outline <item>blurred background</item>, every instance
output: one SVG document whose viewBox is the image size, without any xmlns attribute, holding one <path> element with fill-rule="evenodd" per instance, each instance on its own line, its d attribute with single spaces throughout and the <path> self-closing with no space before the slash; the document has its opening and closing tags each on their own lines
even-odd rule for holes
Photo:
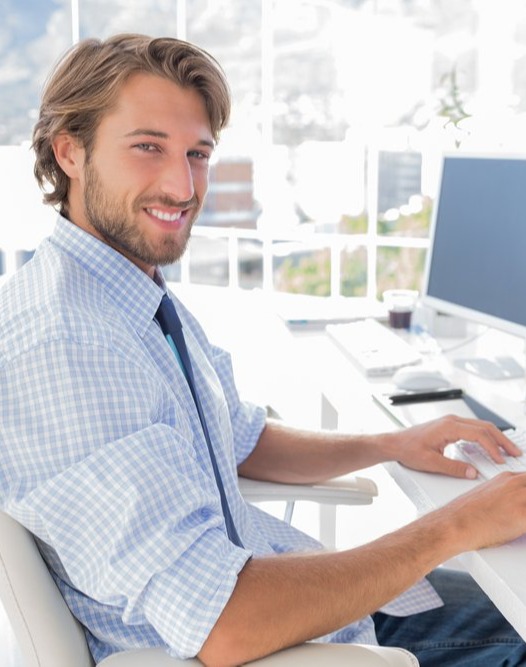
<svg viewBox="0 0 526 667">
<path fill-rule="evenodd" d="M 51 232 L 55 211 L 43 205 L 33 178 L 30 139 L 43 81 L 55 61 L 65 49 L 80 38 L 130 31 L 185 38 L 209 50 L 222 63 L 231 84 L 234 105 L 231 124 L 223 136 L 211 174 L 209 197 L 185 259 L 167 270 L 169 280 L 330 297 L 376 297 L 389 287 L 420 288 L 439 161 L 442 151 L 526 153 L 526 4 L 520 0 L 323 0 L 0 0 L 0 186 L 4 210 L 0 230 L 0 272 L 8 275 L 30 257 L 40 239 Z"/>
</svg>

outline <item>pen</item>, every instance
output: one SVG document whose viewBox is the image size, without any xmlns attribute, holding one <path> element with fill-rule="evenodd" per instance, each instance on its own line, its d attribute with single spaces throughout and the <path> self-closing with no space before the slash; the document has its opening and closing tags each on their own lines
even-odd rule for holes
<svg viewBox="0 0 526 667">
<path fill-rule="evenodd" d="M 422 402 L 437 400 L 444 400 L 461 398 L 463 394 L 463 390 L 459 388 L 450 388 L 446 389 L 442 389 L 427 391 L 398 394 L 389 395 L 389 399 L 392 405 L 398 404 Z"/>
</svg>

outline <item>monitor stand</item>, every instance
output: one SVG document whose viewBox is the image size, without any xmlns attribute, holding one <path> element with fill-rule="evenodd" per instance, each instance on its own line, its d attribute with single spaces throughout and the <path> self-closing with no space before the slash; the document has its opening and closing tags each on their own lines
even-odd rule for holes
<svg viewBox="0 0 526 667">
<path fill-rule="evenodd" d="M 461 358 L 454 360 L 454 365 L 461 369 L 476 375 L 485 379 L 495 380 L 499 380 L 519 378 L 524 378 L 526 369 L 511 356 L 499 356 L 494 358 L 481 357 Z"/>
</svg>

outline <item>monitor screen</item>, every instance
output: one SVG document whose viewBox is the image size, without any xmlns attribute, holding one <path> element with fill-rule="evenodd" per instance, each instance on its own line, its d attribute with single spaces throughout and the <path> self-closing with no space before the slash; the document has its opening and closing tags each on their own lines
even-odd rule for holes
<svg viewBox="0 0 526 667">
<path fill-rule="evenodd" d="M 463 155 L 446 155 L 443 159 L 438 194 L 435 204 L 431 232 L 431 239 L 423 290 L 423 303 L 441 312 L 498 328 L 517 335 L 526 336 L 526 157 Z"/>
</svg>

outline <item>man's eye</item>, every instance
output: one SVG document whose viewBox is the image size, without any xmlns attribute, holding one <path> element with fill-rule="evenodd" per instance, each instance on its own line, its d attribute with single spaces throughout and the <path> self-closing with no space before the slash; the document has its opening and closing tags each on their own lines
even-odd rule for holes
<svg viewBox="0 0 526 667">
<path fill-rule="evenodd" d="M 155 144 L 147 143 L 140 143 L 135 145 L 135 148 L 137 148 L 142 151 L 147 152 L 153 152 L 158 150 L 158 148 Z"/>
<path fill-rule="evenodd" d="M 210 155 L 207 153 L 200 151 L 196 150 L 188 152 L 188 156 L 191 157 L 196 158 L 200 160 L 204 160 L 206 161 L 210 160 Z"/>
</svg>

